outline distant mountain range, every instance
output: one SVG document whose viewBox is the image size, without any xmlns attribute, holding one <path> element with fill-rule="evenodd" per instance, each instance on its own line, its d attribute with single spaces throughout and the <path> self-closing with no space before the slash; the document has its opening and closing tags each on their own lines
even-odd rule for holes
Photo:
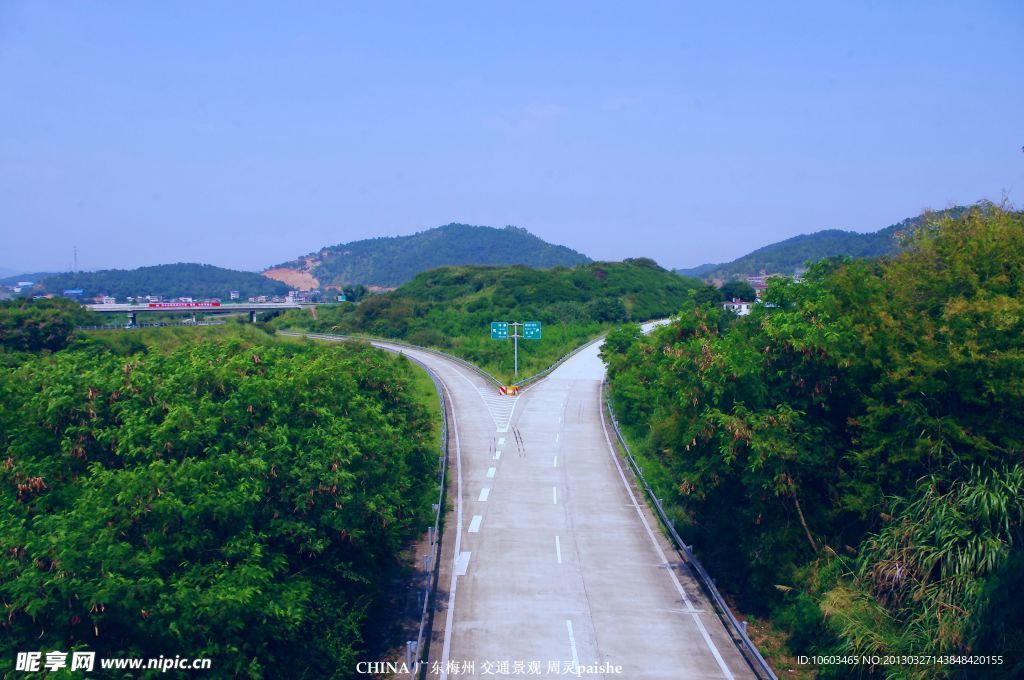
<svg viewBox="0 0 1024 680">
<path fill-rule="evenodd" d="M 862 233 L 832 229 L 796 236 L 758 249 L 731 262 L 716 264 L 704 264 L 693 268 L 676 270 L 679 274 L 703 279 L 730 278 L 761 274 L 763 270 L 769 274 L 792 274 L 807 263 L 834 256 L 865 257 L 878 257 L 898 252 L 901 247 L 900 236 L 915 231 L 927 219 L 940 219 L 944 217 L 955 217 L 963 213 L 967 208 L 962 206 L 906 219 L 876 232 Z"/>
<path fill-rule="evenodd" d="M 418 273 L 444 266 L 497 265 L 523 265 L 536 269 L 591 263 L 589 257 L 569 248 L 547 242 L 519 227 L 496 228 L 452 223 L 408 236 L 371 238 L 328 247 L 258 273 L 233 270 L 202 264 L 180 263 L 125 270 L 116 269 L 73 273 L 31 273 L 0 278 L 0 285 L 13 285 L 20 280 L 36 282 L 31 292 L 60 294 L 66 289 L 83 289 L 85 298 L 103 294 L 121 298 L 138 295 L 213 297 L 227 298 L 230 291 L 238 290 L 243 298 L 256 295 L 281 295 L 294 288 L 306 289 L 360 285 L 387 290 L 412 280 Z M 870 234 L 832 229 L 796 236 L 758 249 L 731 262 L 675 270 L 678 274 L 707 280 L 737 278 L 765 271 L 769 274 L 791 274 L 804 265 L 830 256 L 877 257 L 898 252 L 901 246 L 900 236 L 918 228 L 925 220 L 959 216 L 968 208 L 958 207 L 910 218 Z"/>
<path fill-rule="evenodd" d="M 204 264 L 177 263 L 126 270 L 113 269 L 91 272 L 27 275 L 18 276 L 11 279 L 35 281 L 34 293 L 43 294 L 50 293 L 59 295 L 67 289 L 82 289 L 84 297 L 89 298 L 98 295 L 110 295 L 122 300 L 127 296 L 154 295 L 165 297 L 189 296 L 199 298 L 217 298 L 228 299 L 230 291 L 237 290 L 243 298 L 256 295 L 282 295 L 287 293 L 289 287 L 281 282 L 268 279 L 257 273 L 232 270 Z"/>
<path fill-rule="evenodd" d="M 525 265 L 532 268 L 566 267 L 591 262 L 590 258 L 567 247 L 551 244 L 518 227 L 494 228 L 453 223 L 407 236 L 373 238 L 332 246 L 263 271 L 264 276 L 298 287 L 309 288 L 358 284 L 381 288 L 396 287 L 414 278 L 418 273 L 445 265 Z"/>
</svg>

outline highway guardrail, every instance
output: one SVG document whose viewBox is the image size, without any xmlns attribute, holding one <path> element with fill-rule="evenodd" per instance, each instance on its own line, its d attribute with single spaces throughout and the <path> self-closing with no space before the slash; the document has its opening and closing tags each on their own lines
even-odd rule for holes
<svg viewBox="0 0 1024 680">
<path fill-rule="evenodd" d="M 613 429 L 636 478 L 644 489 L 658 517 L 676 548 L 681 551 L 701 586 L 705 591 L 728 628 L 732 630 L 742 652 L 754 671 L 762 677 L 771 680 L 778 680 L 776 675 L 748 636 L 746 622 L 738 621 L 718 590 L 714 582 L 694 553 L 691 546 L 687 546 L 676 530 L 674 525 L 665 512 L 661 502 L 645 478 L 624 437 L 608 396 L 609 392 L 607 380 L 602 383 L 602 399 L 606 406 Z"/>
</svg>

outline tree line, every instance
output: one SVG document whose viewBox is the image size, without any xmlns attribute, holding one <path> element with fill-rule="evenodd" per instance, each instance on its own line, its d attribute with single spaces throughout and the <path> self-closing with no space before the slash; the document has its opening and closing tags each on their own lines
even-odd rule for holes
<svg viewBox="0 0 1024 680">
<path fill-rule="evenodd" d="M 197 298 L 216 298 L 228 300 L 230 291 L 238 291 L 243 300 L 252 295 L 286 295 L 290 286 L 255 273 L 234 270 L 203 264 L 177 263 L 126 270 L 111 269 L 92 272 L 73 272 L 47 275 L 33 291 L 61 295 L 65 290 L 82 289 L 84 297 L 91 298 L 97 295 L 110 295 L 123 302 L 126 297 L 152 295 L 170 298 L 185 296 Z"/>
</svg>

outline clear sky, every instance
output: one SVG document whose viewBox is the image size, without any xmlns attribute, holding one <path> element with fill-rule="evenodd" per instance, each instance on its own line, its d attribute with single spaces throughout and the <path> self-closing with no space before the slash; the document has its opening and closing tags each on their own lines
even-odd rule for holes
<svg viewBox="0 0 1024 680">
<path fill-rule="evenodd" d="M 646 255 L 672 267 L 727 260 L 794 234 L 835 227 L 870 232 L 930 208 L 987 199 L 1024 203 L 1024 2 L 1003 2 L 464 2 L 181 2 L 0 0 L 0 268 L 21 271 L 69 270 L 76 244 L 81 269 L 192 261 L 256 270 L 335 243 L 376 236 L 406 234 L 454 221 L 494 226 L 514 224 L 601 260 Z"/>
</svg>

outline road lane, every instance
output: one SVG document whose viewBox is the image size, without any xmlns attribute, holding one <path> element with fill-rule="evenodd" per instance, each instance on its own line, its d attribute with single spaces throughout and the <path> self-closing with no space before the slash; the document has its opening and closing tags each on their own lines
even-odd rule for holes
<svg viewBox="0 0 1024 680">
<path fill-rule="evenodd" d="M 557 677 L 553 670 L 576 661 L 584 666 L 605 663 L 622 667 L 621 673 L 583 673 L 581 677 L 636 678 L 743 678 L 754 677 L 713 610 L 644 505 L 630 489 L 607 434 L 600 398 L 604 367 L 596 344 L 583 350 L 519 397 L 498 397 L 496 388 L 470 369 L 433 353 L 392 346 L 431 367 L 443 382 L 456 415 L 461 483 L 449 488 L 454 507 L 447 522 L 440 585 L 450 584 L 449 593 L 439 592 L 438 625 L 430 657 L 443 663 L 474 661 L 475 673 L 459 674 L 479 678 L 502 662 L 540 663 L 540 677 Z"/>
</svg>

